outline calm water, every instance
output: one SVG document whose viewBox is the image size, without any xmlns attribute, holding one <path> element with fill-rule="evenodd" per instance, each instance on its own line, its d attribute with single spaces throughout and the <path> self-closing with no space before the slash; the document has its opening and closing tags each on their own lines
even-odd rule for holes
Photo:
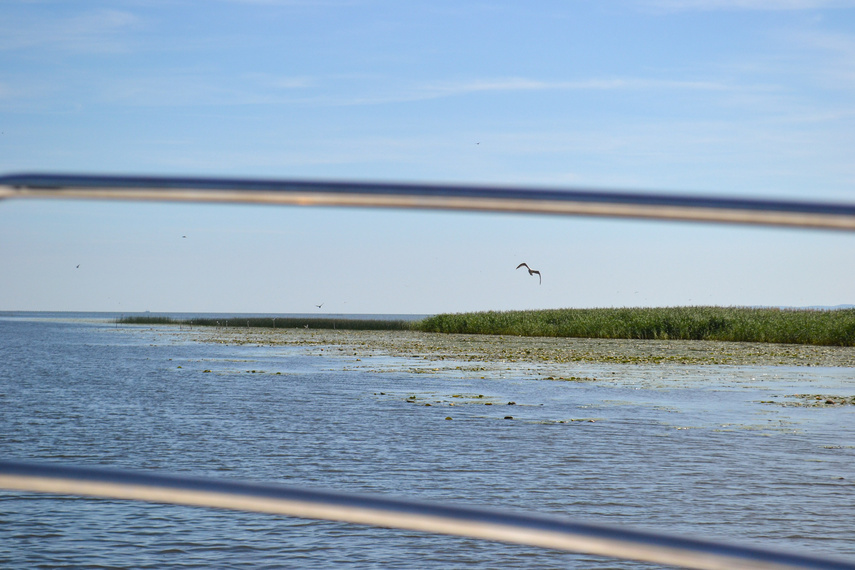
<svg viewBox="0 0 855 570">
<path fill-rule="evenodd" d="M 0 453 L 4 458 L 61 462 L 254 480 L 558 514 L 584 520 L 793 548 L 855 560 L 855 411 L 853 407 L 807 408 L 761 403 L 795 393 L 855 395 L 855 375 L 851 369 L 815 368 L 578 365 L 567 373 L 598 378 L 595 382 L 555 382 L 520 369 L 482 377 L 485 372 L 445 369 L 428 375 L 414 370 L 425 363 L 389 358 L 327 357 L 295 347 L 235 347 L 196 342 L 194 334 L 172 328 L 120 327 L 82 315 L 41 316 L 0 314 Z M 653 568 L 645 565 L 508 545 L 266 515 L 125 502 L 0 492 L 0 567 L 166 568 L 171 567 L 297 567 Z"/>
</svg>

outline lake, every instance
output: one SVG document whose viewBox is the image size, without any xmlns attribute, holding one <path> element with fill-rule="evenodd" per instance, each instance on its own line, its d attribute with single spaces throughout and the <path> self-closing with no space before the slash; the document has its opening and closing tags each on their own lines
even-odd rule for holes
<svg viewBox="0 0 855 570">
<path fill-rule="evenodd" d="M 208 332 L 174 327 L 116 326 L 103 314 L 0 313 L 0 453 L 7 459 L 113 467 L 266 482 L 568 516 L 580 520 L 797 550 L 855 560 L 855 405 L 817 405 L 801 394 L 855 395 L 855 372 L 852 368 L 773 366 L 566 364 L 568 381 L 557 381 L 520 365 L 497 369 L 465 361 L 432 368 L 416 357 L 382 356 L 296 345 L 263 346 L 209 343 Z M 329 568 L 460 567 L 491 568 L 656 568 L 652 565 L 466 539 L 251 513 L 0 491 L 0 567 L 9 568 L 55 567 L 102 568 Z"/>
</svg>

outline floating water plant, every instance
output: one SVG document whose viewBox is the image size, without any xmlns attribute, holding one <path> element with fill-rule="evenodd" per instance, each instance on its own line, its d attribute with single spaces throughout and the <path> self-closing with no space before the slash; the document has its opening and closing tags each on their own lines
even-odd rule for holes
<svg viewBox="0 0 855 570">
<path fill-rule="evenodd" d="M 774 403 L 785 406 L 816 407 L 833 407 L 855 405 L 855 396 L 826 395 L 820 394 L 794 394 L 787 397 L 794 398 L 798 398 L 801 402 L 785 401 L 780 401 L 776 402 L 768 401 L 760 402 L 763 403 Z"/>
</svg>

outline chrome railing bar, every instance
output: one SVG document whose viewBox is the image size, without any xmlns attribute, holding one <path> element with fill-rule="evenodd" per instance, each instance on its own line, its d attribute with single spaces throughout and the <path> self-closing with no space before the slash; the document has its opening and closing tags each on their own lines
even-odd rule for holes
<svg viewBox="0 0 855 570">
<path fill-rule="evenodd" d="M 703 569 L 794 569 L 855 569 L 855 564 L 808 556 L 568 521 L 552 517 L 518 514 L 286 487 L 121 471 L 0 461 L 0 489 L 80 495 L 243 510 L 480 538 L 620 558 Z M 49 198 L 174 201 L 409 208 L 601 216 L 855 230 L 855 206 L 845 204 L 605 192 L 508 187 L 211 178 L 23 174 L 0 176 L 0 198 Z"/>
<path fill-rule="evenodd" d="M 0 198 L 48 198 L 177 201 L 422 209 L 504 212 L 653 219 L 822 228 L 853 231 L 855 227 L 855 205 L 844 204 L 644 193 L 608 192 L 578 189 L 561 190 L 527 187 L 478 186 L 458 185 L 222 178 L 43 174 L 36 173 L 0 176 Z"/>
<path fill-rule="evenodd" d="M 0 488 L 9 490 L 98 497 L 249 511 L 460 536 L 562 550 L 566 551 L 700 569 L 791 569 L 854 570 L 855 564 L 801 554 L 756 548 L 578 522 L 556 517 L 452 506 L 375 496 L 303 489 L 285 486 L 89 467 L 76 467 L 52 464 L 0 461 Z"/>
</svg>

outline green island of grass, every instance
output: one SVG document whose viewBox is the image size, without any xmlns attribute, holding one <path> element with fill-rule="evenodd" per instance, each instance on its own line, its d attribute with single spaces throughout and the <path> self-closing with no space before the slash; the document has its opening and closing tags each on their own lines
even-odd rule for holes
<svg viewBox="0 0 855 570">
<path fill-rule="evenodd" d="M 839 309 L 825 310 L 698 306 L 694 307 L 566 309 L 514 311 L 494 311 L 436 315 L 418 321 L 311 318 L 246 318 L 212 319 L 208 318 L 176 319 L 160 316 L 129 316 L 118 319 L 121 324 L 144 324 L 237 327 L 298 328 L 356 330 L 412 330 L 424 332 L 445 333 L 612 339 L 677 340 L 702 340 L 843 346 L 855 346 L 855 309 Z"/>
</svg>

